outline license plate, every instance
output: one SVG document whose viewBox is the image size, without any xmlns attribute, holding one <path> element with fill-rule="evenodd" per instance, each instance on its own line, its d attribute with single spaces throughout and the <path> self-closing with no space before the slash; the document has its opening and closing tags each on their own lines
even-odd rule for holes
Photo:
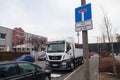
<svg viewBox="0 0 120 80">
<path fill-rule="evenodd" d="M 52 64 L 52 66 L 57 67 L 55 66 L 59 66 L 56 64 Z"/>
</svg>

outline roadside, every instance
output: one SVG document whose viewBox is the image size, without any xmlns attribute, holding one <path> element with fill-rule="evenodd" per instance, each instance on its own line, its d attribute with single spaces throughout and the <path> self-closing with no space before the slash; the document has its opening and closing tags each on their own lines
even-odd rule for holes
<svg viewBox="0 0 120 80">
<path fill-rule="evenodd" d="M 120 79 L 113 78 L 115 77 L 111 74 L 109 74 L 109 75 L 103 72 L 100 72 L 99 74 L 99 56 L 97 55 L 92 56 L 90 59 L 90 63 L 89 61 L 90 65 L 90 77 L 91 79 L 89 80 L 120 80 Z M 59 74 L 63 74 L 61 76 L 65 75 L 63 76 L 65 77 L 62 77 L 58 78 L 60 79 L 56 78 L 52 80 L 84 80 L 84 76 L 83 78 L 84 74 L 84 65 L 82 65 L 77 68 L 72 72 L 70 74 L 66 72 L 67 73 L 60 73 L 56 72 Z M 45 66 L 44 60 L 43 62 L 42 60 L 40 65 L 39 62 L 39 61 L 37 62 L 36 63 L 43 67 Z M 116 59 L 120 60 L 120 54 L 119 56 L 115 56 Z M 107 63 L 106 63 L 107 65 L 109 64 Z"/>
<path fill-rule="evenodd" d="M 120 61 L 120 55 L 114 57 L 116 58 L 116 59 Z"/>
<path fill-rule="evenodd" d="M 99 75 L 100 79 L 98 80 L 120 80 L 120 79 L 116 79 L 112 74 L 109 74 L 109 75 L 105 73 L 100 73 L 100 77 Z"/>
<path fill-rule="evenodd" d="M 83 65 L 79 67 L 75 70 L 63 80 L 84 80 L 83 76 L 84 76 L 83 72 L 84 74 L 83 70 Z M 81 72 L 81 70 L 82 70 L 82 71 Z"/>
<path fill-rule="evenodd" d="M 100 61 L 99 65 L 100 63 L 99 68 L 99 74 L 100 72 L 99 76 L 99 80 L 120 80 L 120 76 L 116 77 L 115 77 L 113 73 L 112 62 L 112 57 L 108 56 L 109 57 L 100 57 L 99 63 Z M 118 75 L 120 75 L 120 55 L 114 57 L 117 59 L 115 60 L 116 64 L 116 67 Z"/>
<path fill-rule="evenodd" d="M 95 56 L 91 58 L 90 63 L 90 77 L 91 79 L 89 80 L 99 80 L 99 56 L 96 54 Z"/>
<path fill-rule="evenodd" d="M 89 63 L 90 65 L 90 77 L 91 79 L 89 80 L 99 80 L 98 77 L 99 79 L 98 74 L 98 70 L 99 60 L 99 56 L 97 55 L 93 55 L 95 56 L 92 56 Z M 76 72 L 72 72 L 69 76 L 64 79 L 65 80 L 84 80 L 84 63 L 83 65 L 79 67 L 74 71 Z"/>
</svg>

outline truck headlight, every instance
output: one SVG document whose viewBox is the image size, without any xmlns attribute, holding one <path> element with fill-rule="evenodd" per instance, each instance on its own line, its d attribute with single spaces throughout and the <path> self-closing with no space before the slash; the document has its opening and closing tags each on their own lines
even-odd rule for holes
<svg viewBox="0 0 120 80">
<path fill-rule="evenodd" d="M 50 62 L 46 61 L 46 65 L 49 65 L 49 63 Z"/>
<path fill-rule="evenodd" d="M 46 54 L 46 60 L 48 60 L 48 56 Z"/>
<path fill-rule="evenodd" d="M 64 60 L 65 56 L 65 54 L 63 57 Z"/>
</svg>

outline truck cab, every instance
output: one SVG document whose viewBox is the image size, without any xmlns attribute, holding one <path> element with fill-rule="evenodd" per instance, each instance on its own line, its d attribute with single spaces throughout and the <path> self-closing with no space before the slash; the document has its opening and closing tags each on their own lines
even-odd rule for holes
<svg viewBox="0 0 120 80">
<path fill-rule="evenodd" d="M 74 64 L 75 54 L 75 45 L 73 44 L 76 44 L 72 41 L 66 40 L 61 40 L 57 41 L 52 41 L 47 43 L 46 50 L 46 68 L 54 70 L 71 70 L 69 69 L 73 68 Z"/>
</svg>

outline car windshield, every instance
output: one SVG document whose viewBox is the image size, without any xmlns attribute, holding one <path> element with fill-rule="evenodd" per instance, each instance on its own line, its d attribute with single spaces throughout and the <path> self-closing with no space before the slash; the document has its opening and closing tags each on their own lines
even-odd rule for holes
<svg viewBox="0 0 120 80">
<path fill-rule="evenodd" d="M 65 44 L 63 43 L 56 43 L 52 44 L 48 44 L 47 47 L 47 51 L 48 53 L 55 52 L 64 52 L 65 46 Z"/>
<path fill-rule="evenodd" d="M 23 55 L 22 58 L 27 58 L 28 56 L 28 58 L 32 56 L 29 55 Z"/>
<path fill-rule="evenodd" d="M 41 54 L 40 57 L 42 57 L 46 56 L 46 54 Z"/>
</svg>

